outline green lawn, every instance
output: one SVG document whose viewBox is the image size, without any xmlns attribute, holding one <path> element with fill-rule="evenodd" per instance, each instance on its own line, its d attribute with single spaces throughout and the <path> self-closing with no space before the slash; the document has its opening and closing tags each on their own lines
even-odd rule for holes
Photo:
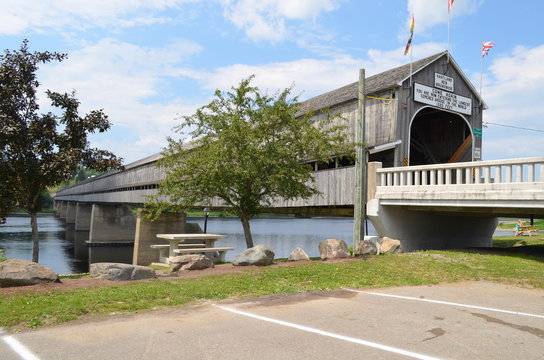
<svg viewBox="0 0 544 360">
<path fill-rule="evenodd" d="M 544 233 L 539 233 L 538 235 L 528 236 L 505 236 L 495 237 L 493 240 L 493 246 L 501 248 L 507 248 L 515 246 L 527 245 L 540 246 L 544 246 Z"/>
<path fill-rule="evenodd" d="M 519 255 L 502 256 L 448 251 L 427 251 L 393 255 L 374 256 L 362 260 L 338 263 L 316 261 L 287 267 L 272 266 L 241 274 L 208 276 L 192 279 L 158 280 L 146 282 L 124 283 L 119 285 L 66 291 L 54 291 L 42 293 L 19 292 L 13 295 L 0 295 L 0 327 L 8 329 L 15 326 L 34 327 L 76 319 L 86 315 L 97 316 L 142 311 L 157 308 L 199 303 L 203 301 L 217 301 L 229 298 L 244 298 L 275 294 L 337 289 L 341 287 L 370 288 L 432 284 L 465 280 L 484 280 L 544 289 L 544 262 L 540 259 Z"/>
</svg>

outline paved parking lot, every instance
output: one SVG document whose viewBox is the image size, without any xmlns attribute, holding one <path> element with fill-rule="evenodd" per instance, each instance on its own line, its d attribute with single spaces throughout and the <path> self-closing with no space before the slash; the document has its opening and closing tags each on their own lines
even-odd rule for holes
<svg viewBox="0 0 544 360">
<path fill-rule="evenodd" d="M 194 307 L 186 307 L 82 321 L 14 335 L 1 334 L 0 359 L 152 359 L 156 358 L 191 359 L 423 359 L 544 359 L 544 291 L 489 283 L 467 282 L 433 286 L 404 287 L 381 289 L 347 289 L 331 292 L 274 296 L 248 301 L 225 302 Z"/>
</svg>

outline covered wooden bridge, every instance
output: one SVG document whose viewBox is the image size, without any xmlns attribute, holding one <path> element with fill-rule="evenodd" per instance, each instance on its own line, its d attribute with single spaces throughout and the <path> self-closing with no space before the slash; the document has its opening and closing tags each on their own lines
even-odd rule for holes
<svg viewBox="0 0 544 360">
<path fill-rule="evenodd" d="M 448 52 L 440 53 L 366 78 L 366 139 L 369 161 L 378 161 L 387 167 L 469 161 L 481 159 L 482 112 L 486 105 Z M 158 184 L 164 179 L 164 171 L 155 165 L 160 156 L 156 154 L 127 165 L 124 171 L 112 171 L 64 189 L 55 196 L 55 201 L 94 203 L 143 204 L 146 195 L 155 195 Z M 314 163 L 316 184 L 322 194 L 306 200 L 285 201 L 279 200 L 274 203 L 271 211 L 304 215 L 336 215 L 353 216 L 355 178 L 353 162 L 343 158 L 338 158 L 329 163 Z M 337 115 L 337 121 L 347 123 L 353 137 L 357 142 L 358 81 L 310 99 L 301 104 L 301 114 L 311 111 L 316 122 L 331 114 Z M 219 200 L 211 204 L 218 208 L 223 207 Z"/>
</svg>

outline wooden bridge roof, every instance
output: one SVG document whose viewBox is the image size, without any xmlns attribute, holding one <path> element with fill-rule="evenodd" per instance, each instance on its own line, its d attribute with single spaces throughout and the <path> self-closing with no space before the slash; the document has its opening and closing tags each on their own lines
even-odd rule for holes
<svg viewBox="0 0 544 360">
<path fill-rule="evenodd" d="M 317 111 L 326 108 L 344 103 L 358 98 L 358 81 L 332 91 L 316 96 L 301 103 L 300 110 L 298 116 L 311 111 Z M 366 78 L 365 87 L 366 94 L 371 94 L 396 87 L 401 82 L 410 76 L 410 64 L 406 64 Z M 412 74 L 417 72 L 442 56 L 446 55 L 448 51 L 444 51 L 416 61 L 412 63 Z"/>
</svg>

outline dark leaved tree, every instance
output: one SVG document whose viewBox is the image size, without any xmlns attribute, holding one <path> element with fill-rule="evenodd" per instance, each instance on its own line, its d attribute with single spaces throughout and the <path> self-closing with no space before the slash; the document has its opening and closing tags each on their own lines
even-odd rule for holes
<svg viewBox="0 0 544 360">
<path fill-rule="evenodd" d="M 78 113 L 79 102 L 73 92 L 61 94 L 47 90 L 46 94 L 53 106 L 59 109 L 58 114 L 50 113 L 40 113 L 37 98 L 37 91 L 39 84 L 36 73 L 40 64 L 65 60 L 66 54 L 52 52 L 29 52 L 28 41 L 24 40 L 19 50 L 5 50 L 0 58 L 0 218 L 18 206 L 29 213 L 31 221 L 33 244 L 32 260 L 38 263 L 39 253 L 39 242 L 37 222 L 37 214 L 42 208 L 42 194 L 46 189 L 72 177 L 80 165 L 103 171 L 121 166 L 121 160 L 108 151 L 91 148 L 88 141 L 88 135 L 97 132 L 103 132 L 109 129 L 110 123 L 102 110 L 95 110 L 83 116 Z"/>
</svg>

